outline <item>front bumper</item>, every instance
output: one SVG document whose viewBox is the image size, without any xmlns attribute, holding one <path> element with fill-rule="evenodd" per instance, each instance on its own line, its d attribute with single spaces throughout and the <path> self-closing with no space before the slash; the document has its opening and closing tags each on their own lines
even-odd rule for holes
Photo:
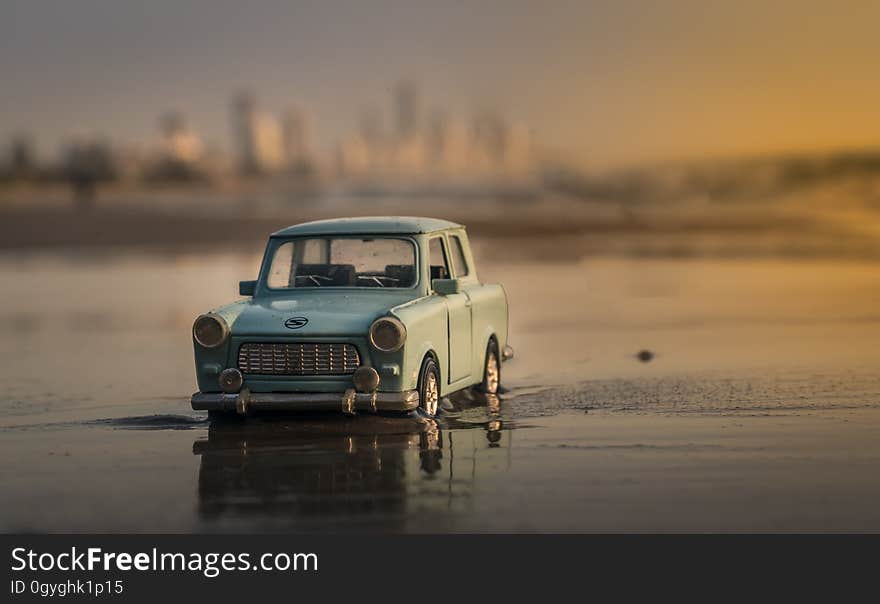
<svg viewBox="0 0 880 604">
<path fill-rule="evenodd" d="M 418 391 L 359 393 L 351 389 L 341 393 L 252 393 L 245 389 L 236 394 L 198 392 L 192 395 L 191 405 L 194 410 L 227 411 L 245 414 L 248 410 L 283 411 L 341 411 L 348 414 L 353 414 L 359 411 L 375 412 L 384 411 L 405 412 L 415 410 L 419 404 Z"/>
</svg>

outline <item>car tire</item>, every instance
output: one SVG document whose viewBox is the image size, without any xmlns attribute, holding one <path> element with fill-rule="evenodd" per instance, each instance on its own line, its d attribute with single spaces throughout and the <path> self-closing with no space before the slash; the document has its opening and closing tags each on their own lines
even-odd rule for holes
<svg viewBox="0 0 880 604">
<path fill-rule="evenodd" d="M 439 409 L 439 403 L 440 373 L 436 363 L 432 357 L 427 357 L 424 361 L 421 370 L 418 383 L 419 401 L 419 409 L 424 416 L 431 417 L 435 417 Z"/>
<path fill-rule="evenodd" d="M 482 393 L 489 394 L 498 394 L 500 390 L 501 370 L 501 359 L 499 353 L 498 346 L 494 339 L 488 342 L 484 363 L 483 379 L 479 388 Z"/>
</svg>

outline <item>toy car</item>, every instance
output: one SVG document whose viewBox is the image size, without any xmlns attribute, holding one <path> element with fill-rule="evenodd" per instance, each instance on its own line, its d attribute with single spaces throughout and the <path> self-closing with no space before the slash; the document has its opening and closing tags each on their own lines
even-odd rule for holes
<svg viewBox="0 0 880 604">
<path fill-rule="evenodd" d="M 192 409 L 243 414 L 258 410 L 338 410 L 351 415 L 359 411 L 407 413 L 419 409 L 424 416 L 435 417 L 441 397 L 475 385 L 490 394 L 499 392 L 502 362 L 514 356 L 508 344 L 508 304 L 503 286 L 479 283 L 465 227 L 445 220 L 404 217 L 372 217 L 316 221 L 292 226 L 270 235 L 258 279 L 239 283 L 240 294 L 249 297 L 197 317 L 192 330 L 198 391 L 191 398 Z"/>
</svg>

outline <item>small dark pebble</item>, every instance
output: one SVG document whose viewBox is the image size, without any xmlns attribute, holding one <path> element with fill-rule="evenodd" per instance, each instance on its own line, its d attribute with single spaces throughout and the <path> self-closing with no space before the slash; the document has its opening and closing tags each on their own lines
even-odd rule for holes
<svg viewBox="0 0 880 604">
<path fill-rule="evenodd" d="M 649 350 L 640 350 L 636 355 L 637 359 L 642 362 L 647 362 L 651 361 L 654 357 L 654 353 Z"/>
</svg>

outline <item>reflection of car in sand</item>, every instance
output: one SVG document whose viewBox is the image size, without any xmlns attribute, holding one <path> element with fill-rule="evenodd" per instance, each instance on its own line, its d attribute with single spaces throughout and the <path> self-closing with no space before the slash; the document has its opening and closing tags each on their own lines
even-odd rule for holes
<svg viewBox="0 0 880 604">
<path fill-rule="evenodd" d="M 406 500 L 406 477 L 412 454 L 418 453 L 418 462 L 423 472 L 433 473 L 439 468 L 442 449 L 440 430 L 434 420 L 423 418 L 388 419 L 375 417 L 354 419 L 301 416 L 289 421 L 281 418 L 243 423 L 218 421 L 210 425 L 207 439 L 194 442 L 194 453 L 201 456 L 199 475 L 199 514 L 208 519 L 255 515 L 276 518 L 399 515 Z"/>
<path fill-rule="evenodd" d="M 502 361 L 513 356 L 507 343 L 508 307 L 502 286 L 480 284 L 464 226 L 438 219 L 391 217 L 326 220 L 295 225 L 270 236 L 258 280 L 240 283 L 240 294 L 250 297 L 197 317 L 193 327 L 196 371 L 199 390 L 192 398 L 192 409 L 245 414 L 250 410 L 319 410 L 408 412 L 418 408 L 428 417 L 437 414 L 439 398 L 474 385 L 492 395 L 499 390 Z"/>
<path fill-rule="evenodd" d="M 400 531 L 408 528 L 430 527 L 430 511 L 465 512 L 471 507 L 474 484 L 482 477 L 503 471 L 510 464 L 510 450 L 498 449 L 502 444 L 502 429 L 496 413 L 488 408 L 480 414 L 481 394 L 477 393 L 461 404 L 469 408 L 470 421 L 449 420 L 453 427 L 443 430 L 436 420 L 421 417 L 391 418 L 370 415 L 354 418 L 337 415 L 284 415 L 247 422 L 212 421 L 206 437 L 193 442 L 193 453 L 199 456 L 198 511 L 201 518 L 225 529 L 235 528 L 238 521 L 249 527 L 276 528 L 303 530 L 331 529 Z"/>
</svg>

